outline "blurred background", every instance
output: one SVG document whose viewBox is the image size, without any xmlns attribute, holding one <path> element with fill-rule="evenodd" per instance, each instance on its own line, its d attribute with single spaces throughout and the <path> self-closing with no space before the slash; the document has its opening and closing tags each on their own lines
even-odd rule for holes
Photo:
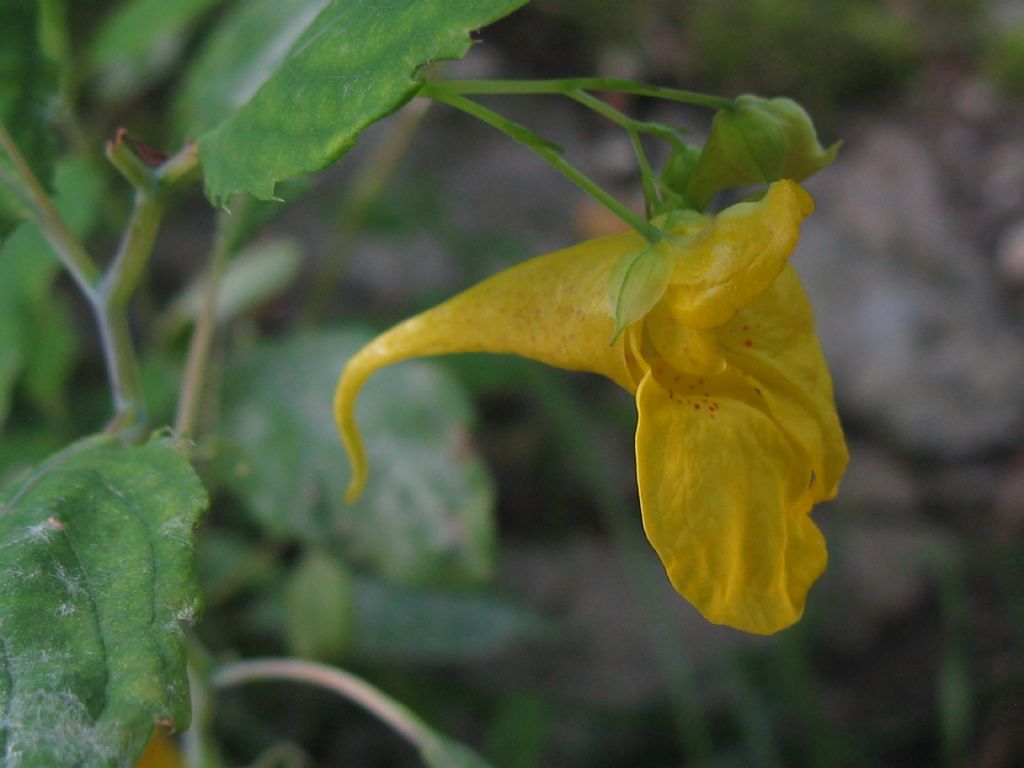
<svg viewBox="0 0 1024 768">
<path fill-rule="evenodd" d="M 794 259 L 811 295 L 853 458 L 837 500 L 814 510 L 832 557 L 799 625 L 768 639 L 709 625 L 672 591 L 640 528 L 633 459 L 634 400 L 607 382 L 512 359 L 466 356 L 406 367 L 368 388 L 364 429 L 383 428 L 392 442 L 371 447 L 371 470 L 383 479 L 356 514 L 341 503 L 346 464 L 327 415 L 331 388 L 344 359 L 371 330 L 384 327 L 522 259 L 609 231 L 617 223 L 554 171 L 501 135 L 461 114 L 416 102 L 371 129 L 338 164 L 307 182 L 283 187 L 284 205 L 249 207 L 253 237 L 236 261 L 215 362 L 223 397 L 207 407 L 204 476 L 216 493 L 200 551 L 207 607 L 196 636 L 213 657 L 293 653 L 336 662 L 363 675 L 502 768 L 722 766 L 1024 766 L 1024 3 L 1014 0 L 539 0 L 479 34 L 480 45 L 443 73 L 454 78 L 622 77 L 721 95 L 790 95 L 808 108 L 824 145 L 843 140 L 838 161 L 808 184 L 817 204 Z M 224 694 L 217 701 L 216 729 L 227 764 L 397 766 L 418 765 L 414 751 L 363 712 L 322 692 L 281 685 Z M 228 4 L 214 4 L 175 38 L 137 60 L 96 57 L 81 98 L 84 121 L 101 138 L 124 124 L 152 145 L 172 149 L 185 130 L 165 116 L 187 110 L 188 59 L 201 53 Z M 136 309 L 151 408 L 170 420 L 190 315 L 190 289 L 209 251 L 215 215 L 197 193 L 173 210 L 157 246 L 151 283 Z M 102 367 L 85 309 L 63 281 L 57 291 L 76 322 L 64 380 L 49 396 L 28 385 L 16 393 L 0 446 L 0 476 L 102 422 L 106 406 Z M 641 208 L 640 181 L 626 134 L 563 98 L 508 97 L 485 103 L 567 148 L 568 157 L 624 201 Z M 616 106 L 632 115 L 684 127 L 699 143 L 712 115 L 697 108 L 611 95 Z M 72 10 L 83 50 L 102 28 L 91 6 Z M 104 201 L 115 224 L 127 203 L 113 182 Z M 112 229 L 93 236 L 98 244 L 114 243 Z"/>
</svg>

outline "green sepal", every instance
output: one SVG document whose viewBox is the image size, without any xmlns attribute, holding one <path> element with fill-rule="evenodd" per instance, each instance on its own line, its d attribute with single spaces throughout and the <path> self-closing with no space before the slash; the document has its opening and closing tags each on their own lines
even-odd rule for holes
<svg viewBox="0 0 1024 768">
<path fill-rule="evenodd" d="M 610 344 L 614 344 L 623 330 L 629 325 L 645 316 L 663 295 L 668 285 L 672 270 L 672 260 L 666 248 L 667 242 L 663 240 L 624 258 L 617 266 L 612 275 L 610 289 L 615 324 Z"/>
<path fill-rule="evenodd" d="M 842 142 L 838 142 L 826 149 L 819 143 L 814 125 L 804 109 L 796 102 L 787 98 L 766 99 L 751 95 L 741 95 L 735 100 L 733 109 L 719 111 L 713 121 L 710 136 L 686 184 L 684 196 L 703 209 L 715 193 L 726 188 L 770 183 L 782 179 L 804 180 L 833 162 Z"/>
</svg>

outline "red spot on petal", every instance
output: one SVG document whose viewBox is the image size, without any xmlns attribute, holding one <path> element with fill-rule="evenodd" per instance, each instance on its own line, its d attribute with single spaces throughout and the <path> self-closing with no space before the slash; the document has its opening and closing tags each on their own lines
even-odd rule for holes
<svg viewBox="0 0 1024 768">
<path fill-rule="evenodd" d="M 754 345 L 753 344 L 752 340 L 748 339 L 743 344 L 747 347 L 751 347 Z"/>
</svg>

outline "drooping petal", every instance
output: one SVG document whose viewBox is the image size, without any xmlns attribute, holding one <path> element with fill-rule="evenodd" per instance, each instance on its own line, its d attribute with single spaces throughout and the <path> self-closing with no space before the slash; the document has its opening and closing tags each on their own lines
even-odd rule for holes
<svg viewBox="0 0 1024 768">
<path fill-rule="evenodd" d="M 779 426 L 805 453 L 814 474 L 807 479 L 815 502 L 834 497 L 849 457 L 834 403 L 831 378 L 814 329 L 813 309 L 794 269 L 789 265 L 769 288 L 735 314 L 732 319 L 715 333 L 728 364 L 743 371 L 757 381 L 771 415 Z"/>
<path fill-rule="evenodd" d="M 610 346 L 614 322 L 608 291 L 612 272 L 621 259 L 647 246 L 640 236 L 631 232 L 586 242 L 523 262 L 392 328 L 361 349 L 346 365 L 335 393 L 334 414 L 354 472 L 347 496 L 352 501 L 362 491 L 368 467 L 354 415 L 356 398 L 364 382 L 380 368 L 408 358 L 464 352 L 482 352 L 519 355 L 561 368 L 600 373 L 632 392 L 637 381 L 630 372 L 637 363 L 627 351 L 626 333 Z"/>
<path fill-rule="evenodd" d="M 707 329 L 723 324 L 740 308 L 768 287 L 781 272 L 798 240 L 801 221 L 813 211 L 813 200 L 796 182 L 784 180 L 773 183 L 761 201 L 730 206 L 712 219 L 680 248 L 670 285 L 663 300 L 670 304 L 674 315 L 685 325 L 697 329 Z"/>
<path fill-rule="evenodd" d="M 636 392 L 639 420 L 636 438 L 637 473 L 645 532 L 663 562 L 672 585 L 710 621 L 757 634 L 771 634 L 792 624 L 802 615 L 808 589 L 826 567 L 827 555 L 823 538 L 809 516 L 813 498 L 806 488 L 807 460 L 760 405 L 760 395 L 741 375 L 728 371 L 705 381 L 696 396 L 686 395 L 686 385 L 671 393 L 651 375 L 646 376 Z"/>
</svg>

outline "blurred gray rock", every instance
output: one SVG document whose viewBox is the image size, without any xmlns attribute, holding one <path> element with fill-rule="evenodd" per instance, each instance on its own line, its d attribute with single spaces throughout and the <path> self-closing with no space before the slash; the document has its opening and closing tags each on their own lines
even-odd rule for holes
<svg viewBox="0 0 1024 768">
<path fill-rule="evenodd" d="M 955 213 L 943 199 L 940 173 L 926 143 L 900 126 L 882 123 L 870 126 L 849 142 L 839 161 L 810 185 L 819 209 L 807 222 L 795 262 L 815 302 L 818 329 L 831 365 L 838 400 L 845 414 L 862 421 L 903 449 L 952 458 L 968 456 L 1020 440 L 1024 403 L 1024 340 L 995 288 L 988 264 L 962 234 Z"/>
<path fill-rule="evenodd" d="M 1001 275 L 1009 285 L 1017 289 L 1024 289 L 1024 218 L 1009 226 L 1001 236 L 997 248 L 997 262 Z"/>
<path fill-rule="evenodd" d="M 920 510 L 922 494 L 911 468 L 907 463 L 878 445 L 851 440 L 849 444 L 850 462 L 841 483 L 839 495 L 832 503 L 814 512 L 814 520 L 824 523 L 834 519 L 838 521 L 880 521 L 890 524 L 911 520 Z"/>
<path fill-rule="evenodd" d="M 1024 539 L 1024 453 L 1017 456 L 1004 473 L 995 489 L 994 514 L 995 518 L 994 537 L 998 540 L 1011 541 Z"/>
<path fill-rule="evenodd" d="M 851 461 L 835 500 L 814 510 L 813 517 L 825 533 L 829 551 L 829 565 L 819 585 L 811 592 L 809 609 L 820 616 L 831 645 L 850 651 L 866 648 L 891 621 L 911 611 L 927 594 L 933 579 L 935 554 L 944 550 L 944 540 L 936 525 L 920 516 L 924 495 L 910 466 L 882 446 L 861 441 L 850 441 Z"/>
<path fill-rule="evenodd" d="M 889 623 L 906 615 L 928 595 L 933 586 L 939 562 L 956 551 L 949 539 L 927 524 L 909 520 L 825 522 L 821 525 L 829 547 L 829 565 L 819 584 L 812 590 L 810 608 L 821 611 L 825 605 L 831 608 L 822 624 L 830 645 L 850 651 L 866 648 Z"/>
<path fill-rule="evenodd" d="M 1018 140 L 999 143 L 983 149 L 979 168 L 967 178 L 977 178 L 978 192 L 985 215 L 994 220 L 1001 220 L 1012 215 L 1024 206 L 1024 144 Z"/>
<path fill-rule="evenodd" d="M 493 675 L 492 682 L 499 687 L 513 680 L 517 686 L 536 685 L 560 697 L 610 706 L 634 707 L 658 701 L 664 696 L 665 676 L 652 635 L 652 620 L 663 624 L 674 638 L 672 653 L 674 664 L 692 665 L 697 671 L 712 665 L 738 646 L 768 644 L 768 640 L 710 624 L 672 589 L 653 550 L 641 565 L 649 570 L 651 592 L 642 599 L 631 584 L 621 560 L 621 554 L 604 541 L 579 536 L 560 549 L 541 546 L 507 546 L 498 580 L 507 590 L 559 624 L 565 634 L 541 653 L 532 648 L 489 664 L 480 674 Z M 700 689 L 694 696 L 708 693 Z"/>
<path fill-rule="evenodd" d="M 568 245 L 571 240 L 571 211 L 583 193 L 538 157 L 499 132 L 467 116 L 439 106 L 423 133 L 417 137 L 417 158 L 438 180 L 439 192 L 450 203 L 448 214 L 461 231 L 496 230 L 512 233 L 530 248 L 526 253 L 539 253 Z M 588 173 L 594 173 L 594 158 L 575 149 L 589 146 L 584 110 L 564 101 L 545 96 L 506 100 L 491 106 L 513 121 L 526 125 L 548 139 L 573 149 L 570 158 Z"/>
</svg>

